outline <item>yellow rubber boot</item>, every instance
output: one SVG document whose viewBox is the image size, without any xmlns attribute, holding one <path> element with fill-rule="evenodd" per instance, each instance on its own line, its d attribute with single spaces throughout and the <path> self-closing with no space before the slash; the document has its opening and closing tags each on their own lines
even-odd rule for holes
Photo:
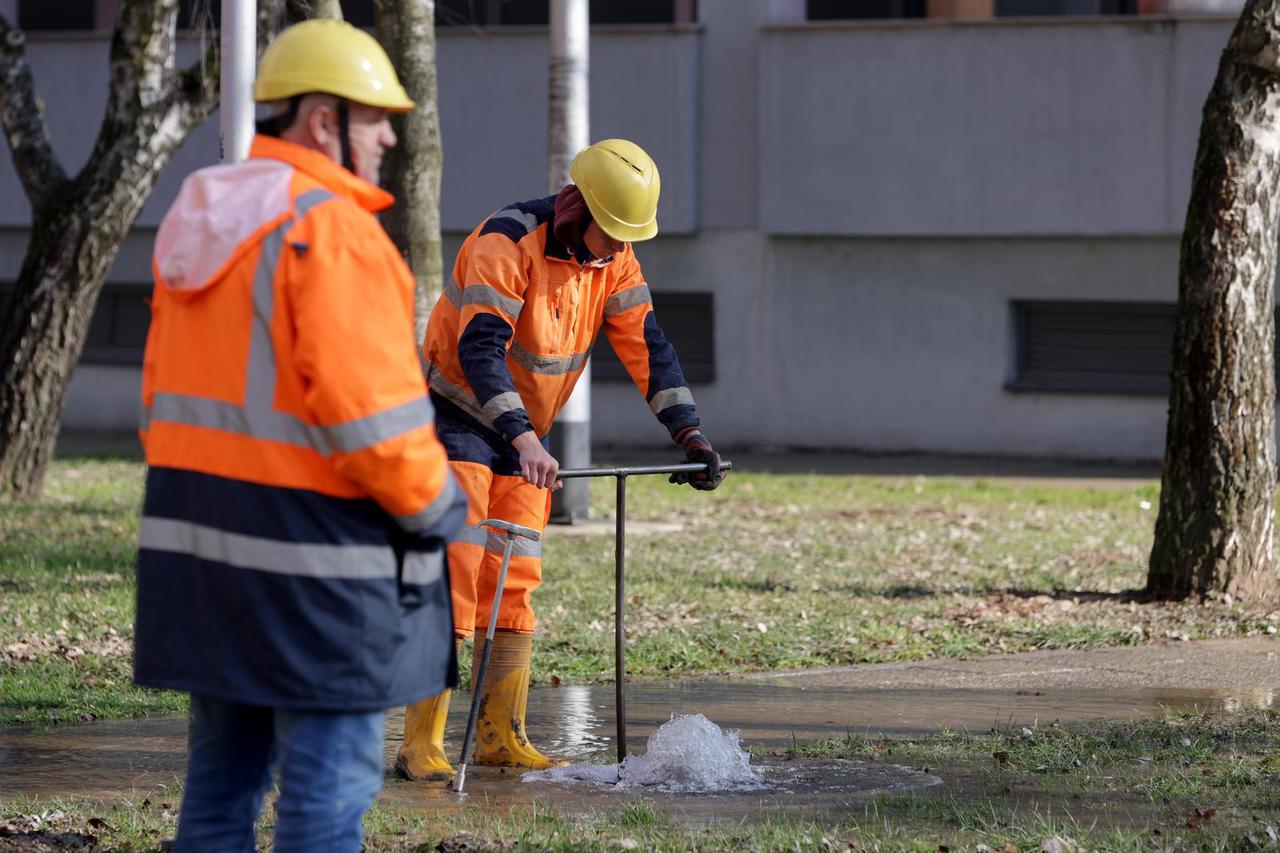
<svg viewBox="0 0 1280 853">
<path fill-rule="evenodd" d="M 433 780 L 448 779 L 457 773 L 444 754 L 444 734 L 452 690 L 446 687 L 440 694 L 405 708 L 404 721 L 404 739 L 395 763 L 395 772 L 399 777 L 413 781 L 428 779 Z M 455 655 L 460 654 L 461 642 L 455 639 Z"/>
<path fill-rule="evenodd" d="M 498 631 L 495 635 L 479 711 L 476 733 L 475 765 L 544 769 L 568 763 L 547 758 L 531 745 L 525 733 L 525 717 L 531 669 L 532 635 Z M 476 635 L 472 673 L 478 673 L 484 650 L 484 637 Z"/>
<path fill-rule="evenodd" d="M 395 772 L 402 778 L 414 781 L 426 779 L 444 779 L 452 777 L 456 772 L 444 754 L 444 733 L 452 690 L 447 688 L 440 694 L 407 707 L 404 719 L 404 741 L 396 759 Z"/>
</svg>

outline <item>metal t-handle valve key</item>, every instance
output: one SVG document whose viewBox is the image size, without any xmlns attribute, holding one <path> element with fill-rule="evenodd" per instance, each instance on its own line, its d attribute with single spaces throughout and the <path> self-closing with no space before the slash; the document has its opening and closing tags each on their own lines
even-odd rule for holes
<svg viewBox="0 0 1280 853">
<path fill-rule="evenodd" d="M 629 476 L 683 473 L 698 473 L 709 470 L 709 465 L 698 463 L 684 463 L 664 466 L 643 466 L 604 468 L 560 469 L 557 478 L 566 479 L 611 476 L 616 478 L 615 559 L 615 701 L 618 765 L 626 760 L 625 663 L 625 559 L 626 480 Z M 721 460 L 720 471 L 729 471 L 733 468 L 731 460 Z"/>
<path fill-rule="evenodd" d="M 476 528 L 487 528 L 502 532 L 505 542 L 500 571 L 495 589 L 489 622 L 486 634 L 486 644 L 478 669 L 472 676 L 473 690 L 470 711 L 463 741 L 458 771 L 454 783 L 454 790 L 459 793 L 463 792 L 469 752 L 476 725 L 483 688 L 492 649 L 501 602 L 511 556 L 517 538 L 524 538 L 535 542 L 541 539 L 540 531 L 498 519 L 486 519 L 477 523 Z"/>
</svg>

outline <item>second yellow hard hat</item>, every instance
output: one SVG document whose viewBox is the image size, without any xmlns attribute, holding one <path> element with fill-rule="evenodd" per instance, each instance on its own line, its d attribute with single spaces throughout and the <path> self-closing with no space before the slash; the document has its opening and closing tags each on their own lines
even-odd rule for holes
<svg viewBox="0 0 1280 853">
<path fill-rule="evenodd" d="M 579 152 L 570 165 L 570 177 L 581 192 L 594 219 L 605 232 L 615 239 L 627 242 L 648 240 L 656 235 L 658 229 L 656 214 L 660 192 L 660 179 L 658 169 L 647 153 L 633 142 L 621 139 L 606 139 L 591 145 Z"/>
</svg>

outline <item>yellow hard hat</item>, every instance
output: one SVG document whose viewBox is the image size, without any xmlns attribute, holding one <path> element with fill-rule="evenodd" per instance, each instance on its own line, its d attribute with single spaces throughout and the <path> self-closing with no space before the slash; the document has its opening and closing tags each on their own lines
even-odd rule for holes
<svg viewBox="0 0 1280 853">
<path fill-rule="evenodd" d="M 396 112 L 410 111 L 415 105 L 402 86 L 386 53 L 372 36 L 341 20 L 315 19 L 302 22 L 283 30 L 267 48 L 260 63 L 253 93 L 255 102 L 273 102 L 312 92 L 332 94 L 351 101 Z"/>
<path fill-rule="evenodd" d="M 647 240 L 655 236 L 658 230 L 656 215 L 660 191 L 660 179 L 657 167 L 647 153 L 633 142 L 621 139 L 607 139 L 591 145 L 579 152 L 570 165 L 570 176 L 582 194 L 594 219 L 607 234 L 617 240 L 631 242 Z"/>
</svg>

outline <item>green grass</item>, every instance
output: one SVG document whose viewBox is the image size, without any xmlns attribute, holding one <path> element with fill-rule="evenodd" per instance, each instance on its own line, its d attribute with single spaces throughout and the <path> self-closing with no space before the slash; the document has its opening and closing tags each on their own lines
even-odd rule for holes
<svg viewBox="0 0 1280 853">
<path fill-rule="evenodd" d="M 132 686 L 130 661 L 135 586 L 133 566 L 142 486 L 142 466 L 134 461 L 70 460 L 53 463 L 43 497 L 39 502 L 0 505 L 0 723 L 73 721 L 156 712 L 178 712 L 185 708 L 185 698 L 178 694 L 143 690 Z"/>
<path fill-rule="evenodd" d="M 1276 632 L 1280 614 L 1221 600 L 1170 604 L 1137 600 L 1125 593 L 1143 586 L 1158 491 L 1154 482 L 1134 488 L 1091 489 L 970 479 L 751 474 L 738 471 L 716 493 L 700 493 L 648 476 L 629 480 L 629 519 L 680 523 L 678 532 L 628 536 L 628 672 L 636 678 L 955 657 L 1046 648 L 1075 648 Z M 135 461 L 67 459 L 51 466 L 44 499 L 29 504 L 0 504 L 0 723 L 61 721 L 183 710 L 182 696 L 134 689 L 128 680 L 134 586 L 132 571 L 143 468 Z M 558 535 L 553 529 L 545 546 L 544 585 L 535 596 L 541 627 L 535 658 L 535 680 L 594 681 L 612 678 L 613 537 Z M 613 481 L 592 483 L 593 511 L 602 516 L 612 515 Z"/>
<path fill-rule="evenodd" d="M 797 745 L 794 750 L 769 756 L 770 762 L 860 760 L 904 765 L 938 774 L 945 784 L 911 793 L 838 804 L 814 819 L 762 814 L 710 824 L 686 822 L 679 817 L 679 799 L 626 799 L 604 812 L 575 813 L 571 794 L 554 798 L 561 806 L 510 807 L 493 805 L 445 811 L 376 804 L 365 819 L 368 851 L 556 850 L 761 851 L 942 850 L 1032 851 L 1261 850 L 1280 847 L 1280 767 L 1274 746 L 1280 734 L 1280 713 L 1257 711 L 1225 716 L 1179 715 L 1153 720 L 971 733 L 949 732 L 914 738 L 852 737 Z M 72 801 L 14 801 L 0 808 L 0 844 L 4 831 L 94 841 L 107 850 L 153 850 L 175 831 L 180 790 L 161 789 L 145 797 L 104 805 Z M 258 828 L 260 845 L 270 840 L 271 809 L 267 807 Z"/>
</svg>

